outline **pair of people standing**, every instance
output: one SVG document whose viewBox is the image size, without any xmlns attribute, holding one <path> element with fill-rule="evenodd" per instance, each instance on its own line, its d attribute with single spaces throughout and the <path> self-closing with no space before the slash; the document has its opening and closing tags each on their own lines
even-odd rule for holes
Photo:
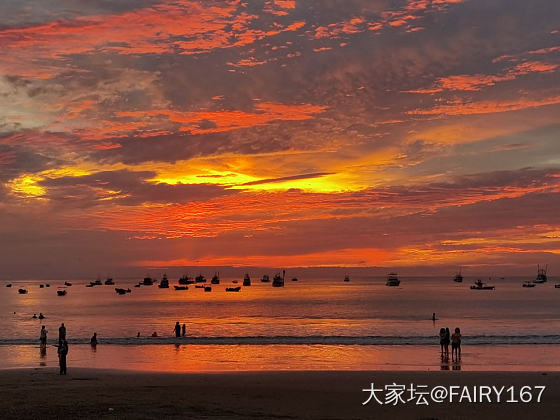
<svg viewBox="0 0 560 420">
<path fill-rule="evenodd" d="M 452 347 L 452 360 L 457 360 L 461 358 L 461 338 L 460 329 L 457 327 L 451 336 L 449 328 L 441 328 L 439 333 L 441 350 L 441 356 L 448 359 L 449 355 L 449 343 Z"/>
<path fill-rule="evenodd" d="M 181 328 L 181 326 L 178 321 L 177 321 L 174 327 L 175 336 L 178 338 L 182 336 L 184 337 L 186 334 L 186 324 L 183 324 Z"/>
</svg>

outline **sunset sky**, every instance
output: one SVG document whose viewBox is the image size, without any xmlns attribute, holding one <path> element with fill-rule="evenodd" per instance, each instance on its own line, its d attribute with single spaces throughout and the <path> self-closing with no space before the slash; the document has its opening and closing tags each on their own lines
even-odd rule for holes
<svg viewBox="0 0 560 420">
<path fill-rule="evenodd" d="M 101 272 L 200 265 L 403 267 L 440 267 L 443 275 L 459 266 L 472 272 L 536 273 L 536 264 L 549 264 L 553 274 L 560 271 L 560 3 L 555 0 L 274 0 L 263 1 L 119 0 L 1 0 L 0 15 L 0 277 L 94 275 Z"/>
</svg>

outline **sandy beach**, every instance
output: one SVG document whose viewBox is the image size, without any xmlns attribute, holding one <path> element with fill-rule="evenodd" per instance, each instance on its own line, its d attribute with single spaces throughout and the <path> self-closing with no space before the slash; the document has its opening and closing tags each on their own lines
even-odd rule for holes
<svg viewBox="0 0 560 420">
<path fill-rule="evenodd" d="M 390 419 L 527 419 L 555 419 L 560 408 L 560 374 L 540 372 L 379 372 L 307 372 L 303 371 L 281 372 L 206 373 L 188 374 L 127 372 L 113 370 L 71 369 L 68 376 L 59 376 L 55 369 L 0 370 L 0 387 L 2 391 L 0 410 L 3 419 L 73 419 L 78 418 L 153 419 L 260 418 L 359 419 L 363 418 Z M 380 405 L 374 402 L 362 405 L 369 395 L 361 390 L 368 387 L 372 381 L 378 387 L 393 383 L 435 386 L 440 385 L 477 386 L 481 385 L 515 387 L 545 385 L 541 403 L 443 403 L 418 406 L 413 403 L 394 405 Z"/>
</svg>

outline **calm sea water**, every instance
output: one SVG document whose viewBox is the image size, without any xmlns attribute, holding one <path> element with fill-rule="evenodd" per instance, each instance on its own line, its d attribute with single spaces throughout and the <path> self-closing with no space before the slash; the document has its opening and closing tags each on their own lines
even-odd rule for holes
<svg viewBox="0 0 560 420">
<path fill-rule="evenodd" d="M 93 332 L 97 332 L 101 345 L 113 344 L 113 349 L 134 346 L 136 355 L 154 347 L 171 348 L 175 343 L 188 344 L 192 348 L 250 348 L 253 356 L 260 351 L 256 347 L 277 346 L 297 349 L 285 354 L 301 353 L 302 349 L 313 354 L 322 349 L 317 360 L 333 360 L 333 367 L 345 358 L 325 356 L 351 352 L 354 368 L 361 364 L 359 354 L 378 351 L 381 347 L 395 349 L 408 344 L 438 348 L 437 334 L 441 327 L 461 328 L 464 346 L 513 346 L 534 344 L 545 345 L 556 353 L 560 347 L 560 290 L 553 287 L 559 280 L 551 277 L 548 283 L 532 288 L 520 287 L 525 278 L 496 279 L 491 283 L 497 287 L 495 291 L 478 291 L 468 289 L 474 279 L 466 278 L 460 285 L 449 278 L 402 278 L 401 287 L 386 287 L 384 278 L 353 278 L 346 284 L 340 278 L 304 279 L 297 282 L 287 281 L 285 288 L 275 288 L 254 278 L 253 285 L 237 293 L 225 293 L 225 286 L 231 287 L 233 278 L 225 278 L 208 293 L 189 284 L 189 290 L 159 289 L 157 285 L 134 288 L 139 279 L 115 280 L 118 287 L 131 288 L 132 293 L 121 296 L 116 294 L 113 286 L 85 287 L 86 281 L 73 281 L 64 297 L 57 296 L 56 291 L 64 281 L 50 281 L 51 288 L 39 288 L 40 281 L 16 281 L 11 289 L 0 285 L 0 354 L 9 348 L 37 345 L 41 325 L 45 325 L 49 333 L 49 341 L 54 344 L 60 322 L 65 323 L 71 344 L 87 343 Z M 174 321 L 187 324 L 187 337 L 177 342 L 173 335 Z M 27 296 L 16 293 L 19 286 L 29 289 Z M 46 315 L 45 320 L 32 319 L 33 313 Z M 430 319 L 434 311 L 439 319 L 435 323 Z M 150 338 L 155 330 L 161 338 Z M 171 285 L 176 284 L 176 279 L 170 279 Z"/>
</svg>

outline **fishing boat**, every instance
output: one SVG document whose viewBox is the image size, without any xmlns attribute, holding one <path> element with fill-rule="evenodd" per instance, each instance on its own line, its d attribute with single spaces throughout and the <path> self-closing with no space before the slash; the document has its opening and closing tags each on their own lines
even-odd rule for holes
<svg viewBox="0 0 560 420">
<path fill-rule="evenodd" d="M 219 273 L 215 273 L 211 280 L 211 284 L 219 284 L 220 282 Z"/>
<path fill-rule="evenodd" d="M 555 287 L 556 288 L 560 289 L 560 284 L 556 284 Z"/>
<path fill-rule="evenodd" d="M 113 278 L 110 278 L 110 277 L 106 279 L 104 284 L 107 285 L 115 285 L 114 280 L 113 282 Z"/>
<path fill-rule="evenodd" d="M 66 286 L 72 286 L 72 283 L 71 283 L 67 281 L 65 281 L 64 284 Z M 47 286 L 48 288 L 48 285 Z"/>
<path fill-rule="evenodd" d="M 201 285 L 198 284 L 194 286 L 196 287 L 194 288 L 198 288 L 202 289 L 206 286 L 199 284 Z"/>
<path fill-rule="evenodd" d="M 344 282 L 350 282 L 350 278 L 349 275 L 345 275 L 344 280 Z"/>
<path fill-rule="evenodd" d="M 147 286 L 153 285 L 154 282 L 152 278 L 148 276 L 143 279 L 142 285 Z"/>
<path fill-rule="evenodd" d="M 101 285 L 103 284 L 100 278 L 98 277 L 95 282 L 92 282 L 93 285 Z"/>
<path fill-rule="evenodd" d="M 90 283 L 85 286 L 88 287 L 94 287 L 95 285 L 95 283 L 94 282 L 90 282 Z"/>
<path fill-rule="evenodd" d="M 167 277 L 166 274 L 163 274 L 162 280 L 158 286 L 160 288 L 169 288 L 169 282 Z"/>
<path fill-rule="evenodd" d="M 295 278 L 295 277 L 290 280 L 293 282 L 297 282 L 298 280 L 298 278 Z"/>
<path fill-rule="evenodd" d="M 129 289 L 128 290 L 121 288 L 115 288 L 115 292 L 120 295 L 123 295 L 127 293 Z"/>
<path fill-rule="evenodd" d="M 479 279 L 475 282 L 474 281 L 474 285 L 471 285 L 470 288 L 472 290 L 494 290 L 495 288 L 495 286 L 491 286 L 487 285 Z"/>
<path fill-rule="evenodd" d="M 210 292 L 212 291 L 212 287 L 210 286 L 204 286 L 204 291 L 206 292 Z"/>
<path fill-rule="evenodd" d="M 236 286 L 238 287 L 229 287 L 225 289 L 227 293 L 228 292 L 239 292 L 241 290 L 241 286 Z"/>
<path fill-rule="evenodd" d="M 47 287 L 50 287 L 50 285 L 51 284 L 47 283 L 46 282 L 45 287 L 49 288 Z"/>
<path fill-rule="evenodd" d="M 400 285 L 400 281 L 396 273 L 389 273 L 387 277 L 386 287 L 387 286 L 391 286 L 393 287 L 398 286 Z"/>
<path fill-rule="evenodd" d="M 261 282 L 268 283 L 266 282 L 270 282 L 270 279 L 268 275 L 266 274 L 261 278 Z"/>
<path fill-rule="evenodd" d="M 12 286 L 12 284 L 10 283 L 5 285 L 7 286 L 5 287 L 11 288 Z"/>
<path fill-rule="evenodd" d="M 454 282 L 461 283 L 463 282 L 463 277 L 460 269 L 459 271 L 455 276 L 453 280 Z"/>
<path fill-rule="evenodd" d="M 281 277 L 279 272 L 273 278 L 272 286 L 275 287 L 284 287 L 285 270 L 284 269 Z"/>
<path fill-rule="evenodd" d="M 176 291 L 187 290 L 188 290 L 188 286 L 179 286 L 175 285 L 174 288 Z"/>
<path fill-rule="evenodd" d="M 39 286 L 40 288 L 44 288 L 44 284 L 40 284 Z"/>
<path fill-rule="evenodd" d="M 207 280 L 206 279 L 202 274 L 200 274 L 195 278 L 195 282 L 198 283 L 206 283 Z"/>
<path fill-rule="evenodd" d="M 532 288 L 536 286 L 536 284 L 532 282 L 528 281 L 525 281 L 522 285 L 522 287 L 528 288 Z"/>
<path fill-rule="evenodd" d="M 539 266 L 538 265 L 537 275 L 536 279 L 533 282 L 538 284 L 547 282 L 547 267 L 546 265 L 544 269 Z"/>
<path fill-rule="evenodd" d="M 65 296 L 67 293 L 67 291 L 65 290 L 57 290 L 57 295 L 60 296 Z"/>
<path fill-rule="evenodd" d="M 186 285 L 194 283 L 194 280 L 190 277 L 186 276 L 188 275 L 183 275 L 178 281 L 178 283 L 182 285 Z"/>
<path fill-rule="evenodd" d="M 25 289 L 21 288 L 19 290 L 18 288 L 18 293 L 21 294 L 26 294 L 29 292 Z"/>
<path fill-rule="evenodd" d="M 251 286 L 251 281 L 250 277 L 248 273 L 246 273 L 243 280 L 243 286 Z"/>
</svg>

